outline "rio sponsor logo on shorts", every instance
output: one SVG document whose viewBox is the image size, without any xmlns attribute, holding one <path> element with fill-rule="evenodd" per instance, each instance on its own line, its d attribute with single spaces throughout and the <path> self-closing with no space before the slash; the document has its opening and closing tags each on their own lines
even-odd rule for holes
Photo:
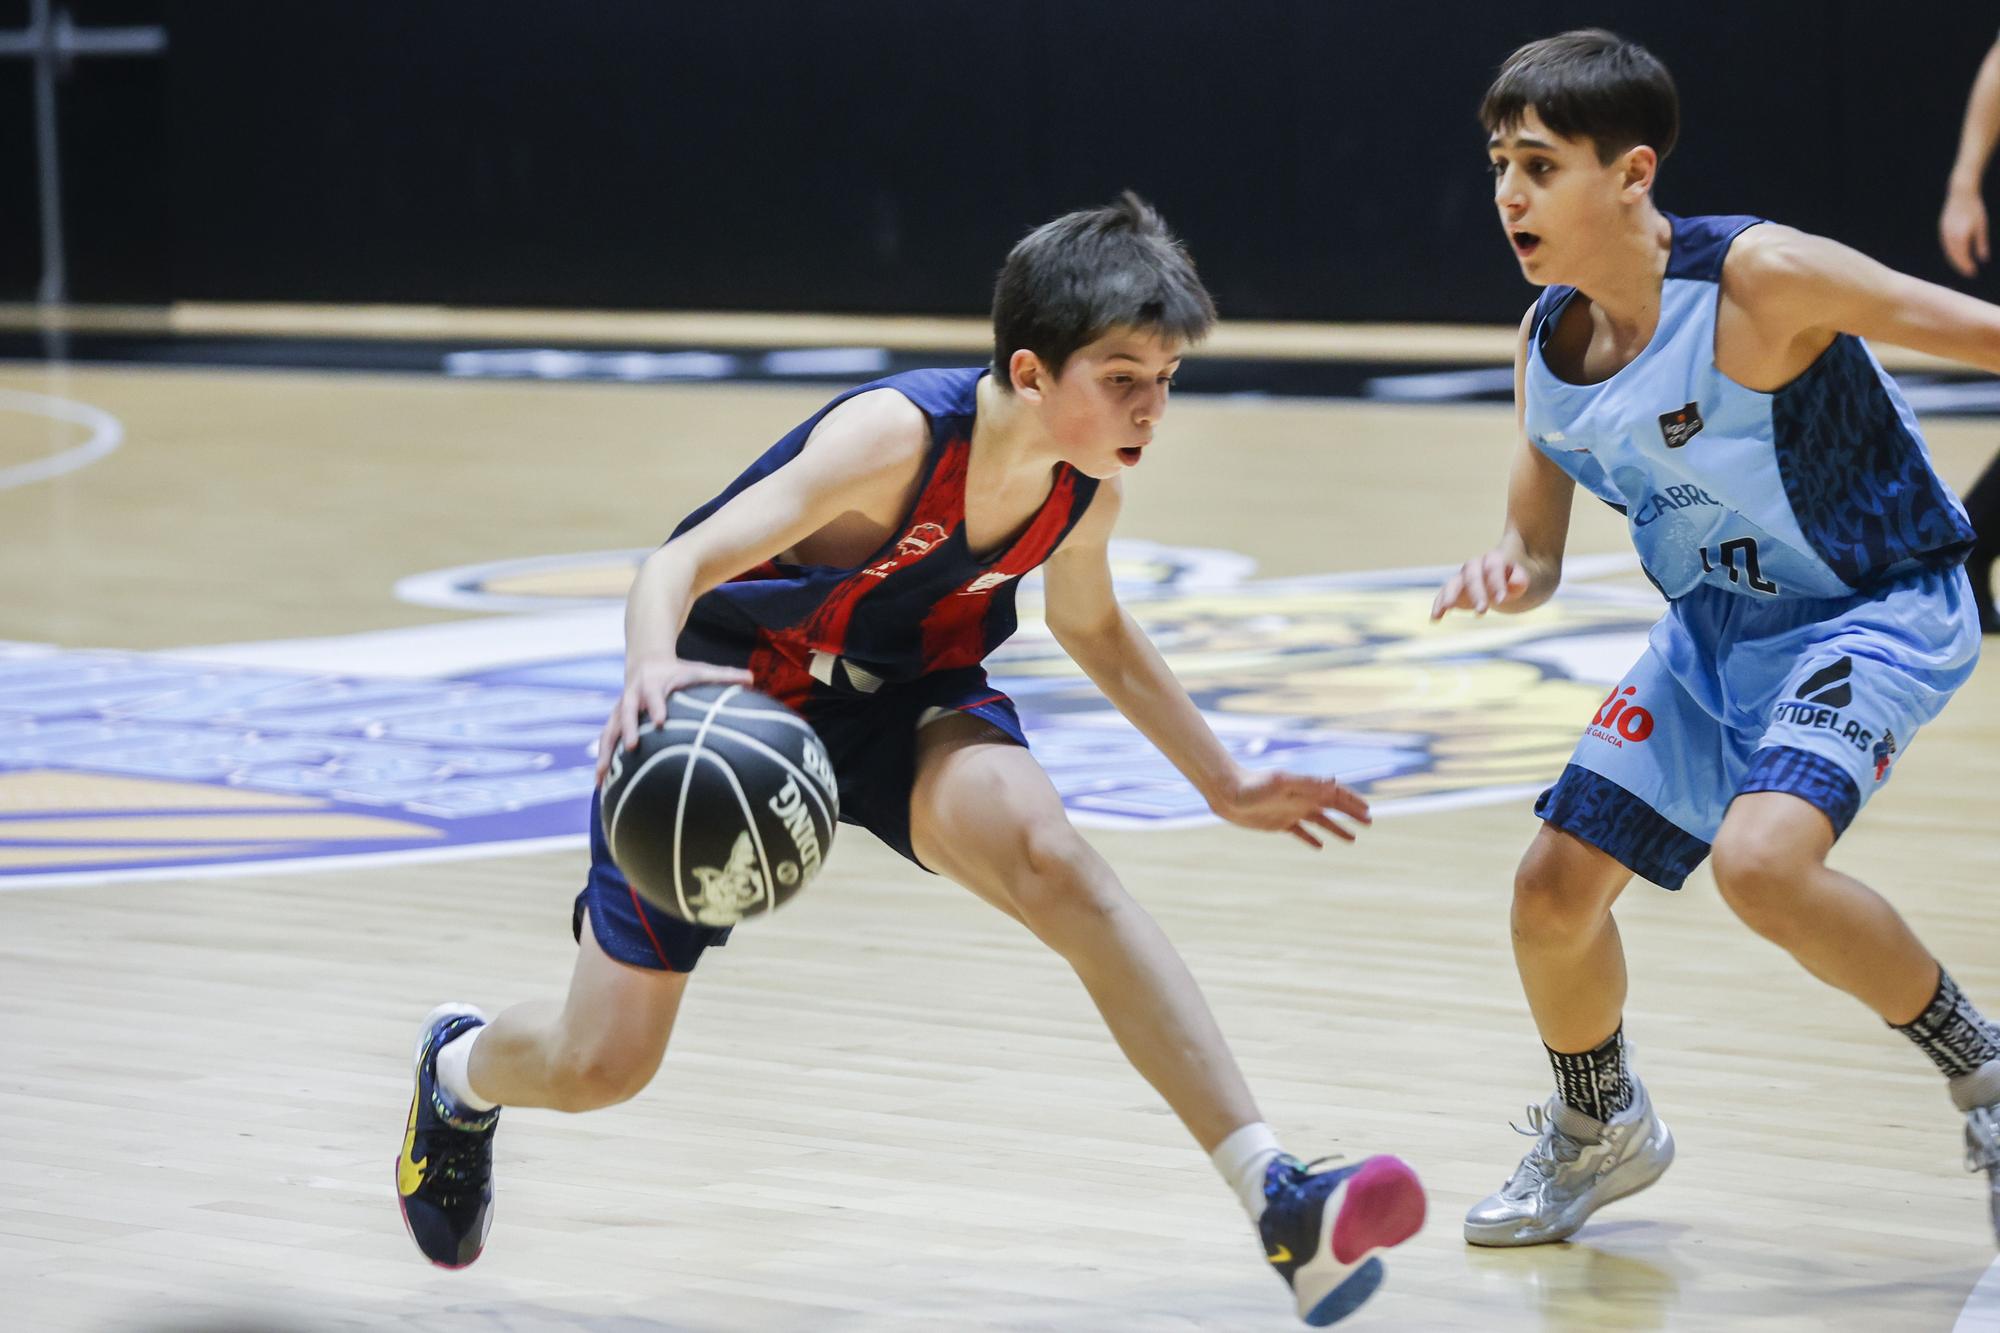
<svg viewBox="0 0 2000 1333">
<path fill-rule="evenodd" d="M 1636 691 L 1635 686 L 1626 686 L 1609 694 L 1596 711 L 1587 730 L 1589 736 L 1621 748 L 1627 743 L 1636 744 L 1643 743 L 1654 733 L 1655 721 L 1651 711 L 1633 701 Z"/>
<path fill-rule="evenodd" d="M 0 886 L 352 864 L 354 858 L 416 860 L 582 846 L 593 783 L 594 741 L 620 692 L 622 594 L 644 552 L 614 552 L 446 571 L 399 584 L 413 602 L 504 613 L 372 635 L 204 648 L 199 654 L 90 652 L 0 644 Z M 1429 624 L 1427 612 L 1439 575 L 1430 569 L 1258 579 L 1248 558 L 1227 552 L 1119 542 L 1113 564 L 1122 598 L 1163 651 L 1231 755 L 1247 766 L 1336 774 L 1384 812 L 1528 797 L 1560 772 L 1575 742 L 1574 720 L 1642 651 L 1658 598 L 1577 578 L 1535 615 Z M 1022 589 L 1022 630 L 987 663 L 994 687 L 1014 697 L 1036 754 L 1079 824 L 1170 829 L 1214 821 L 1201 797 L 1075 667 L 1040 622 L 1038 578 Z M 717 903 L 749 891 L 742 865 L 715 867 Z M 807 746 L 804 767 L 829 792 L 838 786 L 824 750 Z M 1628 707 L 1605 724 L 1621 740 L 1640 725 Z"/>
</svg>

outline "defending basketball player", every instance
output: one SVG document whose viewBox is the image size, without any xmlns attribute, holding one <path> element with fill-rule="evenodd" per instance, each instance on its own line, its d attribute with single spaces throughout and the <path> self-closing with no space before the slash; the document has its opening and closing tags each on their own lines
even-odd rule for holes
<svg viewBox="0 0 2000 1333">
<path fill-rule="evenodd" d="M 1531 1011 L 1554 1068 L 1557 1094 L 1529 1115 L 1536 1142 L 1503 1188 L 1467 1213 L 1466 1239 L 1501 1247 L 1560 1241 L 1599 1207 L 1652 1184 L 1673 1160 L 1674 1142 L 1629 1063 L 1621 1022 L 1628 978 L 1612 905 L 1634 874 L 1673 890 L 1710 854 L 1719 893 L 1742 920 L 1820 978 L 1858 998 L 1936 1063 L 1964 1120 L 1969 1165 L 1988 1173 L 2000 1228 L 2000 1037 L 1883 897 L 1824 863 L 1833 843 L 1974 668 L 1981 636 L 1963 561 L 1973 536 L 1958 502 L 1935 475 L 1914 417 L 1861 338 L 1879 339 L 2000 372 L 2000 308 L 1897 273 L 1840 244 L 1750 217 L 1673 217 L 1654 206 L 1655 175 L 1678 135 L 1677 97 L 1669 74 L 1645 49 L 1594 29 L 1529 44 L 1508 58 L 1482 104 L 1500 222 L 1527 280 L 1545 289 L 1523 320 L 1515 373 L 1520 431 L 1500 544 L 1447 579 L 1432 612 L 1530 611 L 1556 591 L 1576 485 L 1624 513 L 1646 572 L 1670 603 L 1643 656 L 1600 707 L 1562 776 L 1535 806 L 1544 823 L 1518 868 L 1512 904 L 1513 945 Z"/>
<path fill-rule="evenodd" d="M 980 663 L 1013 629 L 1019 576 L 1044 567 L 1047 625 L 1083 670 L 1231 823 L 1320 843 L 1353 835 L 1334 815 L 1366 823 L 1366 803 L 1334 780 L 1246 770 L 1233 761 L 1115 595 L 1106 551 L 1126 474 L 1152 449 L 1183 349 L 1209 331 L 1214 309 L 1186 253 L 1151 209 L 1130 195 L 1114 206 L 1066 215 L 1032 232 L 1011 253 L 996 285 L 992 369 L 911 371 L 843 394 L 777 444 L 644 563 L 627 602 L 627 687 L 601 738 L 600 767 L 666 712 L 667 695 L 697 682 L 749 682 L 800 711 L 824 740 L 838 783 L 841 819 L 868 828 L 912 862 L 952 878 L 1020 922 L 1073 966 L 1126 1056 L 1175 1111 L 1240 1198 L 1308 1324 L 1328 1324 L 1358 1306 L 1382 1279 L 1378 1251 L 1415 1233 L 1424 1199 L 1413 1173 L 1389 1156 L 1317 1172 L 1279 1150 L 1192 977 L 1164 935 L 1070 823 L 1050 781 L 1030 753 L 1012 702 L 988 682 Z M 398 1184 L 411 1232 L 432 1262 L 460 1267 L 478 1257 L 491 1213 L 490 1141 L 501 1104 L 587 1111 L 633 1097 L 656 1073 L 691 969 L 728 931 L 684 923 L 642 902 L 613 865 L 597 832 L 590 876 L 574 913 L 580 951 L 566 1002 L 512 1007 L 490 1023 L 462 1005 L 442 1008 L 425 1025 Z"/>
</svg>

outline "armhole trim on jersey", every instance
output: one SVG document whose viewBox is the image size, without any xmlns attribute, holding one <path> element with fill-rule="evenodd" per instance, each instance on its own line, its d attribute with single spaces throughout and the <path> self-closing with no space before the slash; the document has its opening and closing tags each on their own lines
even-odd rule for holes
<svg viewBox="0 0 2000 1333">
<path fill-rule="evenodd" d="M 941 424 L 972 420 L 972 414 L 949 414 L 941 418 L 916 399 L 895 385 L 879 383 L 863 387 L 869 390 L 880 388 L 896 392 L 919 411 L 924 418 L 929 440 L 920 474 L 920 482 L 910 501 L 883 542 L 855 571 L 869 568 L 892 555 L 937 482 L 939 470 L 952 443 L 963 436 L 969 449 L 970 430 L 962 432 Z"/>
<path fill-rule="evenodd" d="M 1530 326 L 1530 352 L 1538 355 L 1545 345 L 1551 325 L 1561 317 L 1562 312 L 1579 291 L 1573 286 L 1556 285 L 1548 288 L 1537 298 Z"/>
<path fill-rule="evenodd" d="M 1707 281 L 1719 287 L 1726 258 L 1736 239 L 1744 232 L 1766 220 L 1756 215 L 1715 215 L 1684 218 L 1664 213 L 1672 227 L 1672 245 L 1664 279 Z"/>
</svg>

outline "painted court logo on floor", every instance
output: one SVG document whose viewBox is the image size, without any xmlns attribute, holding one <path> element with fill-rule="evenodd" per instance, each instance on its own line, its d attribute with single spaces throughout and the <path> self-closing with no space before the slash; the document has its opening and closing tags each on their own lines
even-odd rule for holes
<svg viewBox="0 0 2000 1333">
<path fill-rule="evenodd" d="M 408 599 L 512 614 L 345 639 L 144 654 L 0 645 L 0 886 L 129 876 L 249 870 L 387 856 L 408 860 L 581 846 L 593 778 L 592 744 L 620 688 L 619 599 L 637 553 L 608 553 L 425 576 L 402 588 Z M 1658 601 L 1583 584 L 1530 616 L 1426 622 L 1437 575 L 1430 570 L 1256 581 L 1242 556 L 1135 544 L 1119 548 L 1120 589 L 1233 754 L 1246 764 L 1340 775 L 1385 812 L 1526 796 L 1557 773 L 1604 692 L 1638 654 Z M 1039 625 L 1036 580 L 1023 588 L 1023 631 L 989 663 L 996 684 L 1015 697 L 1035 750 L 1078 822 L 1099 827 L 1182 827 L 1210 819 L 1198 796 L 1078 672 Z"/>
</svg>

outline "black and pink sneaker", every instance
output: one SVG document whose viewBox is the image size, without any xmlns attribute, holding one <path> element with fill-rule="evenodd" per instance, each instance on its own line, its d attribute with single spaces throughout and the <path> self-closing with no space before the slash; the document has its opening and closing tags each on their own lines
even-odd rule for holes
<svg viewBox="0 0 2000 1333">
<path fill-rule="evenodd" d="M 1355 1164 L 1314 1173 L 1312 1164 L 1282 1154 L 1268 1166 L 1265 1185 L 1266 1206 L 1259 1223 L 1268 1261 L 1293 1290 L 1301 1320 L 1315 1328 L 1336 1323 L 1366 1302 L 1384 1280 L 1384 1264 L 1377 1254 L 1410 1238 L 1422 1227 L 1426 1213 L 1425 1193 L 1415 1173 L 1400 1159 L 1382 1154 Z"/>
</svg>

